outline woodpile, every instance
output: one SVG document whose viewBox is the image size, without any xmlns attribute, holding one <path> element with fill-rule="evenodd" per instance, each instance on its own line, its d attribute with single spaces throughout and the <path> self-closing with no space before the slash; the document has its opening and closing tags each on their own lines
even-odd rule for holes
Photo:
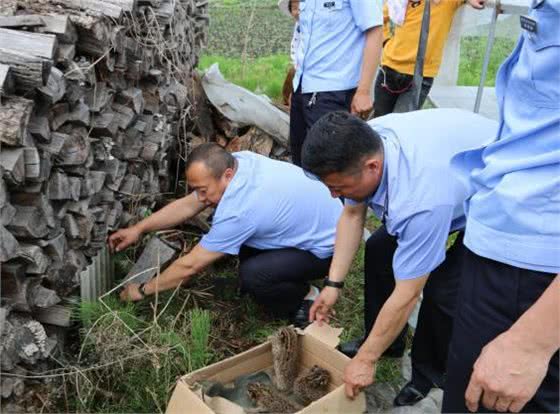
<svg viewBox="0 0 560 414">
<path fill-rule="evenodd" d="M 60 300 L 76 290 L 80 273 L 105 244 L 108 233 L 137 219 L 154 206 L 161 194 L 168 191 L 175 174 L 169 164 L 179 155 L 188 153 L 184 143 L 196 130 L 191 114 L 194 101 L 192 75 L 201 48 L 206 41 L 207 1 L 196 0 L 1 0 L 0 5 L 0 264 L 1 268 L 0 347 L 2 371 L 23 374 L 39 361 L 47 357 L 57 343 L 49 334 L 50 326 L 69 322 Z M 22 393 L 22 382 L 13 377 L 2 376 L 0 390 L 3 398 Z"/>
</svg>

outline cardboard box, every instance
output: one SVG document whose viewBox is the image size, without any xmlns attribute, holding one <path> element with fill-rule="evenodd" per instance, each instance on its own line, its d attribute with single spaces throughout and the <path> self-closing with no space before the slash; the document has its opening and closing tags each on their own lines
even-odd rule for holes
<svg viewBox="0 0 560 414">
<path fill-rule="evenodd" d="M 243 408 L 223 398 L 203 396 L 200 390 L 196 385 L 197 381 L 205 380 L 218 381 L 225 384 L 232 382 L 237 377 L 258 372 L 273 367 L 271 345 L 268 341 L 242 353 L 188 374 L 181 378 L 178 382 L 167 407 L 166 414 L 181 414 L 185 413 L 202 414 L 244 414 Z M 342 329 L 336 329 L 324 324 L 320 327 L 314 323 L 303 331 L 299 331 L 299 371 L 316 364 L 329 371 L 331 375 L 330 392 L 326 395 L 298 412 L 302 414 L 323 413 L 365 413 L 366 405 L 365 398 L 363 392 L 354 400 L 348 399 L 345 395 L 343 379 L 343 371 L 350 359 L 335 349 L 338 344 Z"/>
</svg>

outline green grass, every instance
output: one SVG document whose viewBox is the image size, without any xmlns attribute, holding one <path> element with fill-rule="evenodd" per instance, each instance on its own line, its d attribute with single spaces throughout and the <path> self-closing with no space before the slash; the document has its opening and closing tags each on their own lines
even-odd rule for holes
<svg viewBox="0 0 560 414">
<path fill-rule="evenodd" d="M 218 63 L 221 72 L 226 79 L 249 90 L 260 94 L 264 94 L 274 100 L 279 100 L 281 97 L 282 88 L 285 77 L 290 64 L 289 56 L 280 54 L 259 58 L 248 58 L 245 62 L 242 58 L 237 58 L 209 55 L 202 56 L 200 60 L 199 67 L 201 70 L 205 70 L 213 64 Z"/>
</svg>

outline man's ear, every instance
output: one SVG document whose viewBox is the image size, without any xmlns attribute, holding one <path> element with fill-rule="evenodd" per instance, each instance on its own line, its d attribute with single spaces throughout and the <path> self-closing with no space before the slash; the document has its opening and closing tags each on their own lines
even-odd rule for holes
<svg viewBox="0 0 560 414">
<path fill-rule="evenodd" d="M 224 172 L 224 176 L 228 182 L 233 178 L 234 174 L 234 170 L 231 168 L 227 168 Z"/>
<path fill-rule="evenodd" d="M 381 160 L 377 158 L 369 158 L 364 161 L 364 166 L 363 164 L 364 171 L 377 175 L 381 173 L 382 171 L 383 164 L 382 160 Z"/>
</svg>

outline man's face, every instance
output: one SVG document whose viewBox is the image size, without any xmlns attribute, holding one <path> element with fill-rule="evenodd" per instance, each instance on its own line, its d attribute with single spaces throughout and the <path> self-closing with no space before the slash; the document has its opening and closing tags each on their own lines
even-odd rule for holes
<svg viewBox="0 0 560 414">
<path fill-rule="evenodd" d="M 300 0 L 290 0 L 290 8 L 292 17 L 296 20 L 299 20 L 299 6 Z"/>
<path fill-rule="evenodd" d="M 321 181 L 327 186 L 333 198 L 342 197 L 351 199 L 357 201 L 363 201 L 376 191 L 382 176 L 383 168 L 383 160 L 377 158 L 365 159 L 360 168 L 356 171 L 348 173 L 332 173 L 322 177 Z"/>
<path fill-rule="evenodd" d="M 220 201 L 226 189 L 234 174 L 234 170 L 229 168 L 218 178 L 214 177 L 208 167 L 202 162 L 194 162 L 186 172 L 187 181 L 191 190 L 196 192 L 198 200 L 208 206 L 216 207 Z"/>
</svg>

